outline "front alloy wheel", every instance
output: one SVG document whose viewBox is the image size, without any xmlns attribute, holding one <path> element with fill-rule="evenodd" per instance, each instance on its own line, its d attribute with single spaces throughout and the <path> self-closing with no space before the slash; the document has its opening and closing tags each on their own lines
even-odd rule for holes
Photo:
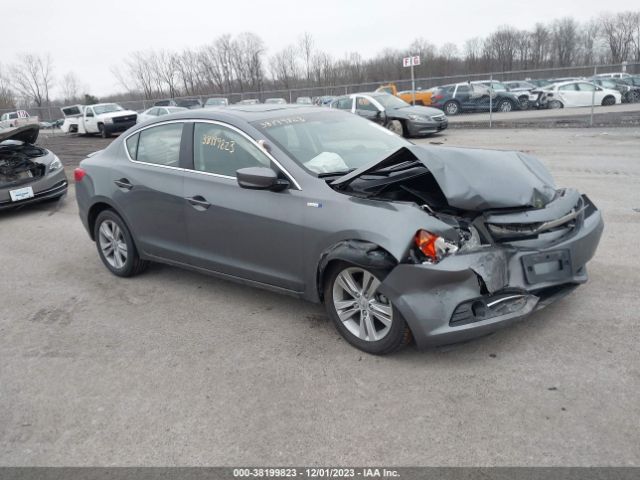
<svg viewBox="0 0 640 480">
<path fill-rule="evenodd" d="M 402 123 L 398 120 L 391 120 L 386 126 L 389 130 L 396 134 L 400 136 L 403 136 L 403 127 Z"/>
<path fill-rule="evenodd" d="M 372 354 L 385 354 L 396 350 L 409 341 L 410 337 L 409 329 L 401 315 L 394 308 L 389 299 L 379 292 L 380 280 L 374 273 L 364 268 L 341 263 L 340 268 L 334 269 L 331 273 L 325 288 L 325 301 L 328 312 L 342 336 L 350 343 L 360 349 Z"/>
</svg>

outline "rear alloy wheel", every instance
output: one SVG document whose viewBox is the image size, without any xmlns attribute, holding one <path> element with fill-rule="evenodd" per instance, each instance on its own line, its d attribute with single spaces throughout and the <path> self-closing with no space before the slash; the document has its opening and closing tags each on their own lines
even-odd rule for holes
<svg viewBox="0 0 640 480">
<path fill-rule="evenodd" d="M 393 352 L 410 341 L 410 332 L 406 323 L 400 314 L 393 306 L 388 298 L 378 292 L 381 283 L 376 274 L 364 268 L 345 263 L 341 263 L 331 271 L 325 285 L 325 303 L 328 313 L 340 333 L 349 343 L 366 352 L 374 354 L 384 354 Z"/>
<path fill-rule="evenodd" d="M 640 102 L 640 91 L 636 90 L 631 90 L 628 95 L 628 99 L 629 103 L 635 103 Z"/>
<path fill-rule="evenodd" d="M 513 109 L 513 105 L 511 101 L 507 100 L 504 100 L 500 101 L 496 109 L 500 112 L 511 112 Z"/>
<path fill-rule="evenodd" d="M 447 115 L 455 115 L 459 113 L 460 109 L 460 105 L 455 101 L 448 101 L 444 106 L 444 110 Z"/>
<path fill-rule="evenodd" d="M 403 130 L 403 126 L 401 121 L 397 120 L 392 120 L 387 123 L 386 128 L 393 132 L 394 133 L 400 136 L 403 136 L 404 131 Z"/>
<path fill-rule="evenodd" d="M 141 272 L 147 267 L 149 262 L 141 259 L 139 256 L 131 235 L 128 229 L 120 217 L 112 210 L 105 210 L 98 215 L 95 224 L 94 235 L 99 255 L 104 264 L 113 274 L 123 277 L 128 277 L 133 276 Z"/>
<path fill-rule="evenodd" d="M 614 105 L 616 102 L 614 97 L 610 95 L 608 96 L 606 96 L 602 101 L 602 106 L 607 106 Z"/>
</svg>

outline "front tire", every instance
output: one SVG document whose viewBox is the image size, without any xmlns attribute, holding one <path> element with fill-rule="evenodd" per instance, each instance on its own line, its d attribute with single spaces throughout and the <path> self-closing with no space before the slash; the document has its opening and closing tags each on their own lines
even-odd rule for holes
<svg viewBox="0 0 640 480">
<path fill-rule="evenodd" d="M 503 100 L 498 103 L 497 107 L 497 111 L 502 112 L 511 112 L 514 108 L 514 106 L 511 101 L 507 100 Z"/>
<path fill-rule="evenodd" d="M 530 102 L 528 96 L 524 95 L 523 95 L 519 97 L 520 110 L 528 110 L 530 107 Z"/>
<path fill-rule="evenodd" d="M 149 262 L 140 258 L 128 228 L 119 215 L 114 210 L 104 210 L 98 215 L 94 227 L 94 236 L 99 255 L 102 261 L 109 271 L 115 275 L 122 277 L 130 277 L 139 274 L 148 267 Z"/>
<path fill-rule="evenodd" d="M 410 342 L 411 334 L 408 326 L 398 310 L 393 306 L 389 300 L 378 292 L 382 272 L 373 271 L 344 262 L 339 262 L 328 273 L 324 288 L 324 301 L 329 316 L 344 339 L 357 348 L 368 353 L 379 355 L 392 353 Z"/>
<path fill-rule="evenodd" d="M 397 120 L 392 120 L 387 123 L 386 128 L 400 136 L 404 136 L 404 129 L 401 121 Z"/>
<path fill-rule="evenodd" d="M 107 131 L 104 125 L 105 124 L 98 124 L 99 133 L 102 138 L 106 138 L 105 139 L 110 137 L 110 135 Z"/>
<path fill-rule="evenodd" d="M 556 100 L 552 100 L 548 102 L 548 108 L 551 109 L 558 109 L 563 108 L 563 104 L 560 101 Z"/>
<path fill-rule="evenodd" d="M 606 96 L 602 101 L 601 105 L 603 106 L 607 106 L 614 105 L 616 102 L 615 98 L 613 96 L 609 95 L 610 96 Z"/>
</svg>

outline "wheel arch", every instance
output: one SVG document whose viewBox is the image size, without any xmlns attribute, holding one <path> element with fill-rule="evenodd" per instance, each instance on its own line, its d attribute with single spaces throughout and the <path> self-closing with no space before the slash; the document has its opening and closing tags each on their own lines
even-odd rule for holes
<svg viewBox="0 0 640 480">
<path fill-rule="evenodd" d="M 354 239 L 350 239 L 341 241 L 324 250 L 320 256 L 317 266 L 316 273 L 316 293 L 320 301 L 324 300 L 324 296 L 323 289 L 327 272 L 329 272 L 332 266 L 339 262 L 347 262 L 362 267 L 388 273 L 400 262 L 388 251 L 379 245 L 370 241 Z"/>
</svg>

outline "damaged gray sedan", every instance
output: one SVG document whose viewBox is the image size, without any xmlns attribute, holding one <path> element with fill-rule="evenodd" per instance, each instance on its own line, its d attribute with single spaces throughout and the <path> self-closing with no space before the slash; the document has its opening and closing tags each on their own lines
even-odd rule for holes
<svg viewBox="0 0 640 480">
<path fill-rule="evenodd" d="M 483 335 L 528 316 L 587 281 L 586 263 L 593 257 L 603 229 L 602 216 L 589 198 L 570 188 L 557 188 L 545 167 L 533 157 L 517 152 L 417 146 L 378 125 L 344 112 L 296 106 L 264 105 L 181 113 L 133 127 L 103 151 L 83 161 L 75 173 L 80 216 L 105 266 L 114 274 L 128 277 L 143 271 L 150 261 L 162 262 L 323 303 L 341 335 L 353 346 L 374 354 L 389 353 L 414 340 L 419 347 L 451 343 Z"/>
<path fill-rule="evenodd" d="M 33 203 L 45 201 L 56 201 L 66 194 L 68 184 L 61 160 L 53 153 L 46 149 L 35 145 L 39 132 L 39 125 L 30 124 L 18 127 L 0 130 L 0 211 L 17 208 Z"/>
</svg>

